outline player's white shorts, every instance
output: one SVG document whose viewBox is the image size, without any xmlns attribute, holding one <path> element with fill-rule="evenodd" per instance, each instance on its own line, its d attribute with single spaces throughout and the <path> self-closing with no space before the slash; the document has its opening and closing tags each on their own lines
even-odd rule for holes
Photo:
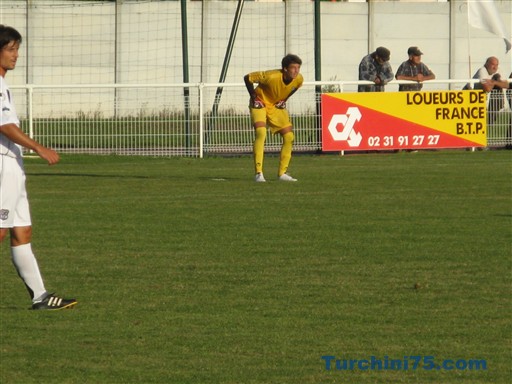
<svg viewBox="0 0 512 384">
<path fill-rule="evenodd" d="M 17 158 L 0 155 L 0 228 L 7 228 L 27 226 L 31 226 L 31 220 L 28 199 L 25 184 L 26 177 L 23 166 L 23 162 L 21 158 Z"/>
</svg>

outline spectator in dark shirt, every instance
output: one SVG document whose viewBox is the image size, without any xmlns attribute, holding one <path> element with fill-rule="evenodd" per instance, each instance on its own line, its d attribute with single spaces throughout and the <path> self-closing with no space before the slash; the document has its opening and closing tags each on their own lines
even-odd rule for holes
<svg viewBox="0 0 512 384">
<path fill-rule="evenodd" d="M 420 91 L 423 86 L 422 82 L 435 79 L 435 75 L 422 61 L 422 56 L 423 54 L 418 47 L 414 46 L 408 49 L 409 59 L 401 64 L 398 69 L 396 75 L 396 80 L 406 80 L 415 81 L 417 84 L 399 84 L 399 91 Z"/>
<path fill-rule="evenodd" d="M 359 67 L 359 80 L 365 80 L 374 82 L 374 84 L 368 85 L 358 85 L 358 92 L 383 92 L 385 84 L 394 79 L 394 75 L 392 69 L 389 63 L 390 55 L 390 51 L 384 47 L 378 47 L 375 51 L 365 56 L 361 61 Z"/>
</svg>

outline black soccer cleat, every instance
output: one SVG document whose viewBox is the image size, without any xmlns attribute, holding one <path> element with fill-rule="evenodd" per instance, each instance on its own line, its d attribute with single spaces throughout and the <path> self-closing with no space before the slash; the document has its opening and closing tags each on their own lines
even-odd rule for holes
<svg viewBox="0 0 512 384">
<path fill-rule="evenodd" d="M 52 293 L 46 296 L 41 302 L 33 303 L 32 307 L 33 310 L 58 310 L 72 308 L 78 303 L 75 299 L 66 299 L 56 296 Z"/>
</svg>

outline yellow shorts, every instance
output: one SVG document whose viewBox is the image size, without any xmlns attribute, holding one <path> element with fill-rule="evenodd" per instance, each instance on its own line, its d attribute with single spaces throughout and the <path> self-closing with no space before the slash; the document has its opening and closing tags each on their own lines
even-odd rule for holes
<svg viewBox="0 0 512 384">
<path fill-rule="evenodd" d="M 257 122 L 262 122 L 269 126 L 273 135 L 285 128 L 292 126 L 288 112 L 286 109 L 282 109 L 276 108 L 272 106 L 272 107 L 256 109 L 257 108 L 249 108 L 250 110 L 251 120 L 253 124 Z"/>
</svg>

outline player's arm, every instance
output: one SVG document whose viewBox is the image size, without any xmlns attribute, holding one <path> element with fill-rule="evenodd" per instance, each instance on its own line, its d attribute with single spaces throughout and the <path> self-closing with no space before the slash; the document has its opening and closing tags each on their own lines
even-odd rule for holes
<svg viewBox="0 0 512 384">
<path fill-rule="evenodd" d="M 252 108 L 261 108 L 265 105 L 264 104 L 257 96 L 255 90 L 254 85 L 250 80 L 249 74 L 248 74 L 244 76 L 244 82 L 246 86 L 248 92 L 250 96 L 251 104 Z"/>
<path fill-rule="evenodd" d="M 249 78 L 249 74 L 248 74 L 244 76 L 244 82 L 251 99 L 254 99 L 256 96 L 255 92 L 254 85 L 250 80 Z"/>
<path fill-rule="evenodd" d="M 294 88 L 291 93 L 284 99 L 279 101 L 275 104 L 275 107 L 279 109 L 285 109 L 286 107 L 286 103 L 289 98 L 298 90 L 298 88 Z"/>
<path fill-rule="evenodd" d="M 297 92 L 302 85 L 302 81 L 300 81 L 296 87 L 294 87 L 288 96 L 282 100 L 278 101 L 275 105 L 276 108 L 281 109 L 285 109 L 287 100 L 294 94 Z"/>
<path fill-rule="evenodd" d="M 289 95 L 283 100 L 285 102 L 295 93 L 297 92 L 298 88 L 294 88 L 296 89 L 293 89 Z"/>
<path fill-rule="evenodd" d="M 51 149 L 47 148 L 31 138 L 22 131 L 16 124 L 10 123 L 11 124 L 0 125 L 0 133 L 4 135 L 9 139 L 15 143 L 22 146 L 35 152 L 43 159 L 47 161 L 49 165 L 56 164 L 60 159 L 58 153 Z"/>
</svg>

